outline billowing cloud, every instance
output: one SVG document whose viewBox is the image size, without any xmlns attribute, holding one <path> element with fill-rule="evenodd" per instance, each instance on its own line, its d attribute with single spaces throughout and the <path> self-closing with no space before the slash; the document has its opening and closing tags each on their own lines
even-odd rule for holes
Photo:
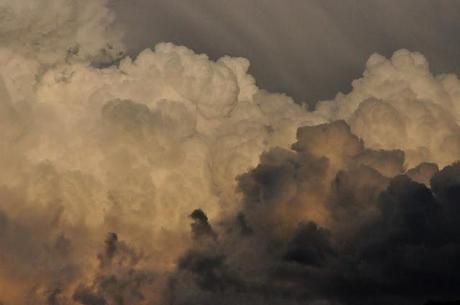
<svg viewBox="0 0 460 305">
<path fill-rule="evenodd" d="M 317 112 L 331 119 L 343 119 L 348 122 L 353 132 L 365 141 L 367 146 L 377 149 L 400 149 L 405 151 L 408 165 L 412 167 L 422 162 L 434 162 L 444 166 L 457 160 L 460 154 L 459 135 L 460 110 L 457 90 L 458 86 L 458 79 L 456 75 L 441 75 L 435 76 L 430 73 L 427 61 L 421 54 L 401 50 L 394 53 L 390 60 L 378 55 L 371 56 L 367 63 L 367 68 L 361 79 L 356 80 L 352 83 L 353 89 L 349 94 L 338 94 L 334 101 L 328 101 L 320 102 L 317 108 Z"/>
<path fill-rule="evenodd" d="M 245 196 L 238 219 L 244 214 L 245 226 L 251 228 L 251 234 L 242 234 L 240 222 L 229 217 L 222 225 L 219 240 L 211 244 L 196 243 L 185 257 L 187 261 L 193 259 L 194 265 L 180 265 L 173 281 L 176 285 L 172 286 L 173 304 L 214 304 L 222 301 L 227 304 L 422 304 L 429 298 L 457 298 L 460 279 L 457 275 L 460 267 L 455 259 L 460 253 L 460 242 L 457 235 L 460 214 L 457 207 L 459 183 L 459 162 L 447 167 L 433 175 L 430 186 L 416 182 L 403 173 L 386 176 L 371 164 L 361 163 L 362 156 L 373 152 L 355 148 L 361 143 L 343 122 L 301 128 L 293 151 L 275 149 L 263 155 L 258 166 L 240 178 L 240 188 Z M 336 151 L 326 150 L 342 160 L 339 170 L 331 157 L 317 158 L 313 151 L 322 146 L 338 142 L 342 144 Z M 381 162 L 393 166 L 395 151 L 381 151 Z M 312 210 L 320 209 L 322 218 Z M 206 285 L 207 281 L 215 285 Z"/>
<path fill-rule="evenodd" d="M 460 71 L 459 63 L 456 59 L 460 49 L 452 38 L 458 36 L 460 25 L 460 3 L 450 0 L 433 1 L 421 0 L 387 1 L 383 0 L 364 1 L 358 0 L 290 0 L 288 4 L 275 0 L 238 0 L 226 1 L 204 0 L 185 1 L 155 0 L 110 0 L 117 17 L 116 24 L 126 32 L 125 39 L 128 51 L 134 54 L 161 41 L 168 41 L 187 46 L 201 53 L 205 53 L 215 59 L 225 54 L 231 54 L 251 59 L 251 73 L 255 75 L 260 86 L 270 91 L 287 92 L 298 102 L 305 101 L 312 106 L 320 99 L 332 98 L 336 92 L 350 90 L 350 79 L 358 78 L 367 59 L 374 51 L 389 57 L 396 50 L 403 48 L 420 51 L 429 59 L 431 68 L 435 73 Z"/>
<path fill-rule="evenodd" d="M 259 90 L 247 73 L 248 63 L 245 59 L 224 58 L 214 62 L 183 47 L 163 43 L 154 50 L 146 50 L 135 59 L 125 58 L 117 66 L 98 68 L 81 61 L 65 62 L 49 69 L 35 57 L 5 49 L 2 58 L 1 141 L 3 149 L 1 160 L 2 210 L 6 237 L 0 241 L 7 250 L 0 278 L 8 284 L 2 298 L 5 303 L 42 302 L 100 302 L 115 302 L 98 285 L 97 249 L 108 231 L 115 232 L 135 248 L 146 253 L 142 258 L 143 263 L 155 276 L 155 285 L 166 285 L 166 271 L 173 270 L 178 258 L 192 242 L 189 238 L 189 215 L 195 208 L 202 208 L 212 218 L 237 210 L 240 195 L 235 192 L 236 177 L 258 163 L 259 153 L 275 145 L 287 146 L 294 139 L 297 126 L 315 121 L 315 115 L 306 112 L 286 96 L 269 94 Z M 202 218 L 195 214 L 197 234 L 213 235 Z M 53 248 L 59 237 L 69 246 L 67 256 L 58 259 L 59 253 Z M 27 248 L 19 268 L 15 268 L 17 259 Z M 36 264 L 42 266 L 42 270 L 31 271 Z M 79 282 L 95 284 L 79 288 Z"/>
<path fill-rule="evenodd" d="M 107 29 L 113 17 L 102 1 L 65 2 L 39 1 L 51 7 L 44 15 L 37 5 L 6 1 L 0 8 L 5 16 L 0 34 L 5 36 L 0 51 L 0 299 L 3 304 L 99 304 L 325 304 L 388 303 L 409 304 L 430 297 L 456 297 L 458 244 L 457 229 L 459 169 L 459 82 L 455 75 L 432 76 L 423 55 L 402 50 L 389 59 L 372 55 L 362 78 L 353 82 L 353 90 L 347 95 L 339 94 L 334 100 L 321 102 L 315 111 L 309 111 L 285 95 L 260 90 L 248 72 L 248 59 L 227 57 L 213 61 L 186 48 L 165 42 L 134 57 L 124 57 L 111 66 L 100 65 L 117 59 L 118 54 L 107 53 L 114 37 Z M 54 12 L 63 12 L 57 25 Z"/>
</svg>

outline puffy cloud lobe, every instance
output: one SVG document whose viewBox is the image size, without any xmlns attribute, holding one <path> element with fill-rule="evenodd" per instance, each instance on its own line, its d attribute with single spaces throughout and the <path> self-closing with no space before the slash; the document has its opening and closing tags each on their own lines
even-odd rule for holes
<svg viewBox="0 0 460 305">
<path fill-rule="evenodd" d="M 208 221 L 208 219 L 206 215 L 201 209 L 196 209 L 198 210 L 194 210 L 190 216 L 194 221 L 191 226 L 192 231 L 194 239 L 199 239 L 205 237 L 210 237 L 214 239 L 218 238 L 216 234 L 213 230 Z"/>
<path fill-rule="evenodd" d="M 390 60 L 378 55 L 371 56 L 367 63 L 367 67 L 361 79 L 352 82 L 353 90 L 348 94 L 338 94 L 334 101 L 324 101 L 319 103 L 316 112 L 330 119 L 344 119 L 349 123 L 352 130 L 358 136 L 363 139 L 368 147 L 376 149 L 399 149 L 405 151 L 407 165 L 411 167 L 415 166 L 422 162 L 433 162 L 444 166 L 457 160 L 459 155 L 459 129 L 460 116 L 458 95 L 455 88 L 459 84 L 456 75 L 443 75 L 435 76 L 430 73 L 427 61 L 421 54 L 401 50 L 394 53 Z"/>
<path fill-rule="evenodd" d="M 430 181 L 434 174 L 438 172 L 439 170 L 438 166 L 436 164 L 432 163 L 422 163 L 417 166 L 407 171 L 407 175 L 413 180 L 417 182 L 422 183 L 428 186 L 430 185 Z"/>
</svg>

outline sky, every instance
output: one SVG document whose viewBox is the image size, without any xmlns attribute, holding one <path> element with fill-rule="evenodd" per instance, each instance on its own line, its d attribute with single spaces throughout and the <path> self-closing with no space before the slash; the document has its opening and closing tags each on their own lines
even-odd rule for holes
<svg viewBox="0 0 460 305">
<path fill-rule="evenodd" d="M 453 1 L 274 1 L 0 0 L 0 305 L 421 305 L 460 299 L 460 96 L 456 40 L 460 5 Z"/>
<path fill-rule="evenodd" d="M 458 72 L 460 68 L 458 57 L 460 45 L 455 38 L 460 32 L 460 5 L 454 0 L 392 0 L 388 1 L 376 0 L 365 1 L 355 0 L 344 1 L 334 0 L 296 0 L 282 1 L 260 0 L 245 1 L 241 0 L 223 1 L 203 0 L 192 1 L 144 0 L 112 0 L 111 4 L 116 12 L 118 21 L 127 33 L 125 38 L 131 55 L 158 42 L 167 41 L 187 46 L 200 53 L 204 53 L 215 59 L 225 55 L 242 56 L 251 60 L 251 73 L 255 75 L 259 85 L 267 90 L 286 93 L 297 101 L 313 105 L 319 100 L 334 98 L 335 93 L 349 91 L 351 80 L 360 77 L 368 57 L 375 52 L 387 56 L 402 48 L 420 52 L 426 56 L 434 73 Z"/>
</svg>

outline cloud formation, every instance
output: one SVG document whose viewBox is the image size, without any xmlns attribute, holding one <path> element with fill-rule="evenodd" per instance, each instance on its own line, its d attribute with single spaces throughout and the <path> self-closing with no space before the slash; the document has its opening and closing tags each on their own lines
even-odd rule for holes
<svg viewBox="0 0 460 305">
<path fill-rule="evenodd" d="M 240 178 L 239 186 L 244 195 L 241 211 L 245 218 L 245 226 L 251 227 L 251 234 L 243 234 L 238 220 L 227 218 L 222 226 L 219 241 L 210 245 L 197 244 L 185 257 L 193 257 L 200 267 L 179 268 L 174 282 L 185 282 L 187 286 L 174 286 L 175 304 L 213 304 L 224 300 L 230 304 L 421 304 L 429 298 L 458 298 L 458 268 L 455 257 L 459 255 L 460 245 L 457 237 L 459 214 L 457 208 L 459 163 L 448 166 L 433 175 L 430 187 L 414 181 L 402 172 L 386 176 L 379 168 L 384 162 L 393 168 L 396 159 L 401 167 L 404 158 L 400 151 L 380 151 L 379 165 L 362 162 L 363 157 L 377 152 L 365 149 L 357 137 L 352 134 L 346 124 L 339 122 L 301 128 L 293 151 L 274 149 L 263 155 L 258 166 Z M 328 149 L 318 154 L 318 147 L 338 144 L 335 151 Z M 225 282 L 219 286 L 202 285 L 207 280 L 213 283 Z"/>
<path fill-rule="evenodd" d="M 121 55 L 124 49 L 122 42 L 121 32 L 111 29 L 115 14 L 106 7 L 108 1 L 104 0 L 89 1 L 53 0 L 21 1 L 4 0 L 0 4 L 0 33 L 1 45 L 22 54 L 36 58 L 46 63 L 51 64 L 64 59 L 80 58 L 101 63 L 108 62 Z"/>
<path fill-rule="evenodd" d="M 459 45 L 451 38 L 459 35 L 460 21 L 460 3 L 449 0 L 405 0 L 397 1 L 375 0 L 371 1 L 351 0 L 289 0 L 289 4 L 275 0 L 241 0 L 225 1 L 203 0 L 188 1 L 150 0 L 111 0 L 111 5 L 117 16 L 116 25 L 126 32 L 124 40 L 131 55 L 164 40 L 187 46 L 198 52 L 208 54 L 213 60 L 227 53 L 252 59 L 250 73 L 256 76 L 259 86 L 274 92 L 286 92 L 298 102 L 306 102 L 313 107 L 319 99 L 330 99 L 337 91 L 346 92 L 350 90 L 350 80 L 360 76 L 364 65 L 369 56 L 375 52 L 389 57 L 396 50 L 403 48 L 420 51 L 429 59 L 432 71 L 436 73 L 451 72 L 459 73 L 460 68 L 458 59 Z"/>
<path fill-rule="evenodd" d="M 373 54 L 361 79 L 355 80 L 350 94 L 339 94 L 334 100 L 320 102 L 314 111 L 309 111 L 287 96 L 261 90 L 248 72 L 249 61 L 243 58 L 224 57 L 214 61 L 185 47 L 163 42 L 131 59 L 106 50 L 115 36 L 106 31 L 112 18 L 103 1 L 57 2 L 47 0 L 40 4 L 50 6 L 50 11 L 43 15 L 37 5 L 6 1 L 0 8 L 4 15 L 0 53 L 0 299 L 3 304 L 93 305 L 150 304 L 341 304 L 416 304 L 430 297 L 455 297 L 458 284 L 458 223 L 460 122 L 459 81 L 455 75 L 431 75 L 424 56 L 401 49 L 389 59 Z M 54 12 L 63 14 L 57 25 Z"/>
</svg>

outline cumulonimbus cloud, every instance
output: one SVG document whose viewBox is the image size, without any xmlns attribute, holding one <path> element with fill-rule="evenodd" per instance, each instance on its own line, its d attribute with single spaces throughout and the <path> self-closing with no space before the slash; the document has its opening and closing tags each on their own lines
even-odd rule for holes
<svg viewBox="0 0 460 305">
<path fill-rule="evenodd" d="M 398 301 L 400 305 L 433 296 L 455 296 L 458 244 L 456 236 L 459 171 L 455 161 L 459 159 L 460 85 L 456 75 L 432 76 L 423 55 L 403 50 L 396 52 L 390 60 L 373 54 L 361 79 L 354 81 L 351 93 L 338 95 L 334 100 L 320 102 L 312 113 L 285 95 L 267 92 L 258 88 L 253 77 L 247 73 L 249 64 L 247 59 L 226 57 L 213 61 L 186 48 L 164 43 L 140 53 L 135 59 L 110 53 L 109 43 L 116 47 L 118 38 L 105 30 L 112 19 L 104 1 L 60 2 L 46 0 L 40 3 L 51 7 L 49 14 L 40 15 L 35 5 L 6 1 L 0 8 L 5 17 L 0 35 L 5 36 L 0 51 L 0 301 L 6 304 L 217 304 L 310 304 Z M 63 12 L 62 26 L 56 25 L 53 11 Z M 110 66 L 101 68 L 101 53 L 107 61 L 120 60 Z M 424 294 L 415 293 L 422 286 Z"/>
</svg>

